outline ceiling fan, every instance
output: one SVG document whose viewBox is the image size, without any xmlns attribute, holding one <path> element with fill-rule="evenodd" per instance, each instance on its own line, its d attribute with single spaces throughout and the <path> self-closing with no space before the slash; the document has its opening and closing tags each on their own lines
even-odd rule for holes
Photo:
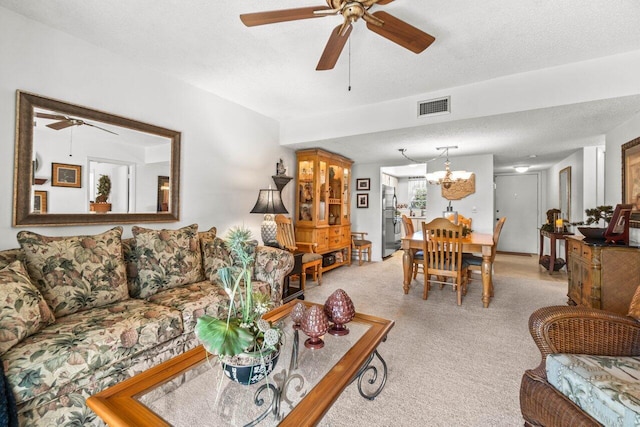
<svg viewBox="0 0 640 427">
<path fill-rule="evenodd" d="M 315 70 L 328 70 L 334 67 L 352 30 L 352 23 L 361 18 L 365 21 L 368 29 L 415 53 L 421 53 L 435 41 L 434 37 L 387 13 L 382 11 L 371 13 L 367 12 L 374 4 L 385 5 L 394 0 L 326 0 L 328 6 L 317 6 L 243 14 L 239 17 L 246 26 L 254 26 L 341 14 L 345 21 L 336 27 L 332 32 L 317 66 Z"/>
<path fill-rule="evenodd" d="M 114 132 L 77 118 L 75 118 L 63 115 L 52 114 L 36 112 L 36 117 L 47 119 L 58 120 L 58 121 L 46 125 L 46 126 L 56 130 L 64 129 L 68 127 L 75 126 L 79 126 L 84 125 L 96 128 L 115 135 L 119 135 Z"/>
</svg>

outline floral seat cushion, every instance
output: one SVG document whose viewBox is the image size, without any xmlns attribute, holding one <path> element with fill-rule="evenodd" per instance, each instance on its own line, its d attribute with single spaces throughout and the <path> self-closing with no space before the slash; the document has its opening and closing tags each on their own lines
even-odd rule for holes
<svg viewBox="0 0 640 427">
<path fill-rule="evenodd" d="M 623 427 L 640 425 L 640 357 L 622 357 L 564 354 L 552 354 L 547 357 L 546 368 L 548 381 L 559 391 L 579 406 L 583 410 L 605 426 L 618 426 Z"/>
<path fill-rule="evenodd" d="M 56 323 L 45 327 L 36 334 L 26 338 L 4 354 L 5 373 L 13 389 L 18 405 L 55 389 L 62 390 L 68 385 L 74 388 L 81 378 L 94 375 L 103 375 L 107 367 L 151 349 L 182 334 L 182 320 L 178 311 L 142 300 L 129 299 L 106 306 L 72 314 L 56 320 Z"/>
</svg>

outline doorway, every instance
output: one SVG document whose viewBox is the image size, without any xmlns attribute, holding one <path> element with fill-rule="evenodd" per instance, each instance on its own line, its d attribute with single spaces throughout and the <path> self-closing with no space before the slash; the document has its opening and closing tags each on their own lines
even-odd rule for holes
<svg viewBox="0 0 640 427">
<path fill-rule="evenodd" d="M 539 217 L 538 174 L 518 174 L 516 175 L 495 175 L 495 200 L 496 220 L 501 217 L 507 217 L 499 242 L 498 250 L 508 252 L 534 254 L 538 252 L 539 231 Z"/>
</svg>

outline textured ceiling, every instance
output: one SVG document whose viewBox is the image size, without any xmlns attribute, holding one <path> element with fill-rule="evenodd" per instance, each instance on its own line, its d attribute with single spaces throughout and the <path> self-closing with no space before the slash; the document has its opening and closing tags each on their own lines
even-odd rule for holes
<svg viewBox="0 0 640 427">
<path fill-rule="evenodd" d="M 382 9 L 436 37 L 436 42 L 418 56 L 367 30 L 363 22 L 356 22 L 349 41 L 334 70 L 318 72 L 315 67 L 331 30 L 341 22 L 337 16 L 246 28 L 237 17 L 242 13 L 320 5 L 324 0 L 189 0 L 113 0 L 103 1 L 71 0 L 0 0 L 2 6 L 128 58 L 135 62 L 173 76 L 278 120 L 286 120 L 328 112 L 335 112 L 496 78 L 640 49 L 640 6 L 636 0 L 566 0 L 561 2 L 549 0 L 505 2 L 501 0 L 470 1 L 397 0 L 385 6 L 374 6 L 371 11 Z M 550 141 L 556 159 L 577 147 L 596 143 L 598 136 L 623 122 L 640 110 L 640 102 L 635 97 L 622 100 L 613 100 L 436 125 L 367 137 L 367 150 L 362 150 L 363 138 L 352 138 L 328 143 L 334 150 L 360 161 L 379 161 L 381 157 L 396 158 L 398 148 L 412 149 L 419 139 L 431 138 L 469 140 L 470 147 L 482 146 L 482 153 L 496 152 L 496 166 L 504 166 L 513 162 L 513 158 L 501 158 L 502 153 L 513 150 L 524 155 L 534 146 Z M 434 150 L 416 154 L 432 158 Z M 541 130 L 540 123 L 551 123 Z M 567 117 L 558 120 L 559 112 Z"/>
</svg>

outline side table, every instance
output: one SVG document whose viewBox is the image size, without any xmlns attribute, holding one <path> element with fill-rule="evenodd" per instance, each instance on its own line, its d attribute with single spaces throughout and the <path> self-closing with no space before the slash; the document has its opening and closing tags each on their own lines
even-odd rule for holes
<svg viewBox="0 0 640 427">
<path fill-rule="evenodd" d="M 539 260 L 541 260 L 543 256 L 544 248 L 544 237 L 548 238 L 550 241 L 550 255 L 549 264 L 547 268 L 549 274 L 552 274 L 554 271 L 555 262 L 556 258 L 556 246 L 558 241 L 562 240 L 566 240 L 566 236 L 572 235 L 575 233 L 565 232 L 555 232 L 543 230 L 540 230 L 540 251 Z M 565 266 L 569 272 L 568 261 L 568 246 L 565 241 Z"/>
</svg>

